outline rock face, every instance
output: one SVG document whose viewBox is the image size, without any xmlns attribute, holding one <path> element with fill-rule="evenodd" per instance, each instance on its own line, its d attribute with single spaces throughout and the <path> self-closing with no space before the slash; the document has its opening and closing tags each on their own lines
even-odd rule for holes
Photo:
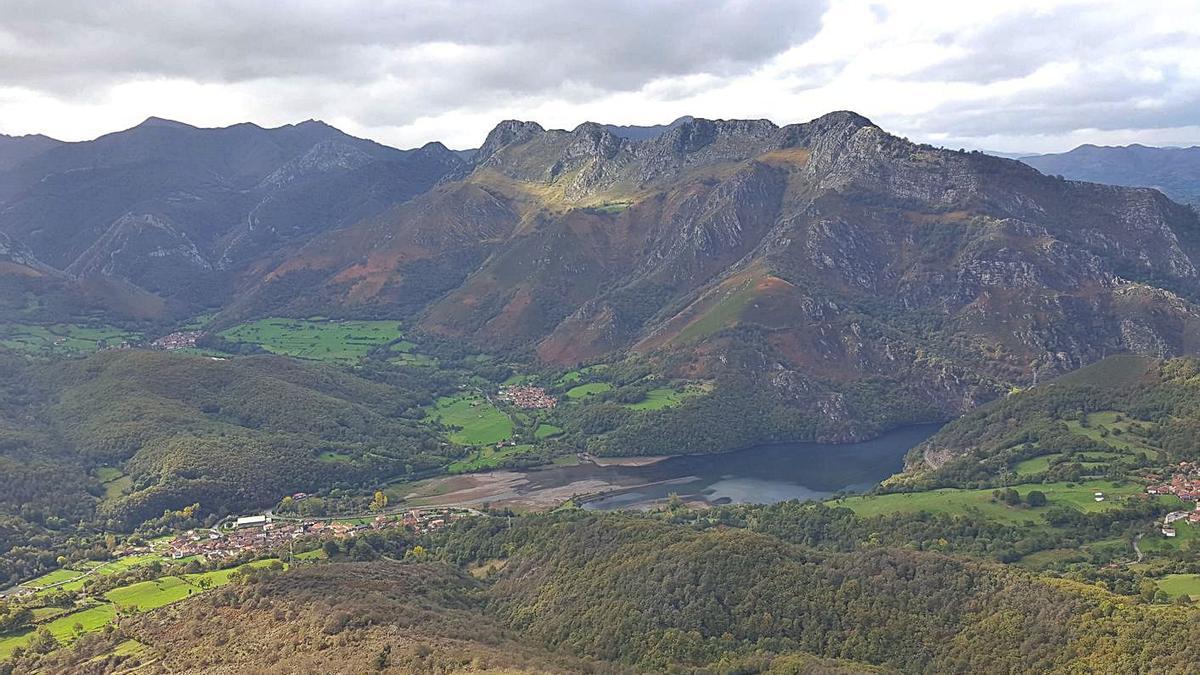
<svg viewBox="0 0 1200 675">
<path fill-rule="evenodd" d="M 548 363 L 571 364 L 632 350 L 662 361 L 677 373 L 718 377 L 735 369 L 792 406 L 809 406 L 829 422 L 861 419 L 864 395 L 846 395 L 857 387 L 905 383 L 896 394 L 918 402 L 908 416 L 953 415 L 1033 377 L 1078 367 L 1111 352 L 1132 351 L 1169 355 L 1196 349 L 1200 225 L 1194 212 L 1151 190 L 1072 182 L 1046 176 L 1018 161 L 916 145 L 888 134 L 858 114 L 838 111 L 806 124 L 779 127 L 766 120 L 685 120 L 637 140 L 589 122 L 571 131 L 547 130 L 532 122 L 504 121 L 489 135 L 470 174 L 441 186 L 384 215 L 322 238 L 269 273 L 239 311 L 292 311 L 419 312 L 423 330 L 467 339 L 486 349 L 531 349 Z M 279 292 L 288 285 L 305 289 L 302 296 Z"/>
</svg>

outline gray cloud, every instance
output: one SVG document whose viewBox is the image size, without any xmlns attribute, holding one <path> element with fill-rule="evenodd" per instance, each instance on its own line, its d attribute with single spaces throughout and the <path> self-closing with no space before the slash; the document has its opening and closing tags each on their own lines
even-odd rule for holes
<svg viewBox="0 0 1200 675">
<path fill-rule="evenodd" d="M 441 82 L 465 99 L 473 92 L 538 93 L 573 83 L 602 91 L 631 91 L 656 78 L 696 73 L 737 74 L 812 36 L 818 30 L 825 3 L 781 0 L 733 0 L 585 3 L 563 0 L 542 1 L 496 0 L 385 2 L 366 0 L 334 3 L 312 0 L 281 2 L 213 0 L 182 3 L 143 0 L 103 3 L 74 0 L 5 0 L 0 35 L 0 82 L 47 91 L 59 96 L 83 96 L 93 89 L 133 77 L 169 77 L 224 83 L 284 78 L 328 79 L 340 83 L 372 83 L 384 79 Z"/>
<path fill-rule="evenodd" d="M 268 124 L 319 116 L 395 144 L 419 144 L 434 137 L 460 145 L 477 143 L 499 117 L 553 115 L 547 123 L 572 125 L 586 118 L 614 122 L 665 122 L 679 115 L 771 117 L 784 124 L 836 109 L 856 108 L 890 129 L 916 139 L 1005 138 L 1004 145 L 1051 144 L 1082 130 L 1188 129 L 1200 125 L 1200 28 L 1188 0 L 1161 0 L 1172 7 L 1144 6 L 1117 0 L 1053 0 L 995 13 L 972 6 L 959 13 L 924 12 L 907 0 L 846 0 L 830 6 L 827 0 L 461 0 L 195 0 L 187 3 L 156 0 L 0 0 L 0 126 L 0 132 L 48 131 L 78 138 L 153 114 L 182 117 L 195 123 L 230 123 L 244 116 Z"/>
</svg>

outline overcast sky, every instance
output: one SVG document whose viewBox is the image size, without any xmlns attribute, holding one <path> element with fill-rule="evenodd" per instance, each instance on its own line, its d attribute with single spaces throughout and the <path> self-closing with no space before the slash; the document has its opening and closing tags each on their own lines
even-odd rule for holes
<svg viewBox="0 0 1200 675">
<path fill-rule="evenodd" d="M 455 148 L 476 147 L 497 120 L 530 118 L 550 127 L 570 128 L 586 120 L 630 125 L 664 123 L 679 116 L 769 118 L 780 124 L 804 121 L 834 109 L 854 109 L 895 134 L 952 147 L 1036 152 L 1066 150 L 1081 143 L 1200 145 L 1200 3 L 1195 0 L 990 0 L 669 1 L 637 0 L 606 2 L 513 0 L 389 2 L 385 0 L 192 0 L 0 0 L 0 134 L 44 133 L 66 140 L 81 140 L 134 125 L 151 114 L 207 127 L 250 121 L 269 127 L 318 117 L 351 133 L 404 148 L 438 139 Z"/>
</svg>

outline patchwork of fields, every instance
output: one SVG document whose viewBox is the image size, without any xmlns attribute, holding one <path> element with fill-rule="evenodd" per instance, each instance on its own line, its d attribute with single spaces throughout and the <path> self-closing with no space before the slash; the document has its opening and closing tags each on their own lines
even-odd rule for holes
<svg viewBox="0 0 1200 675">
<path fill-rule="evenodd" d="M 991 488 L 972 490 L 968 489 L 946 488 L 922 492 L 856 496 L 830 503 L 854 510 L 858 515 L 866 517 L 894 513 L 913 513 L 920 512 L 979 515 L 989 520 L 1010 524 L 1022 524 L 1029 522 L 1044 524 L 1044 513 L 1056 506 L 1066 506 L 1082 512 L 1096 512 L 1110 509 L 1120 505 L 1125 498 L 1142 492 L 1144 488 L 1136 483 L 1116 483 L 1108 481 L 1088 481 L 1079 483 L 1032 483 L 1013 486 L 1023 497 L 1033 490 L 1041 491 L 1047 496 L 1047 505 L 1042 507 L 1010 506 L 996 499 Z M 1099 502 L 1094 499 L 1097 492 L 1104 494 L 1104 500 Z M 1170 497 L 1172 504 L 1179 503 L 1177 499 Z"/>
<path fill-rule="evenodd" d="M 269 318 L 239 325 L 221 332 L 221 336 L 230 341 L 255 344 L 272 353 L 312 360 L 342 362 L 356 362 L 372 350 L 402 338 L 399 321 L 360 321 L 304 320 L 280 318 Z"/>
<path fill-rule="evenodd" d="M 123 344 L 139 342 L 142 338 L 140 334 L 102 325 L 84 326 L 73 324 L 43 325 L 15 323 L 0 323 L 0 346 L 24 353 L 39 355 L 67 355 L 91 353 L 105 348 L 119 347 Z"/>
<path fill-rule="evenodd" d="M 104 594 L 103 600 L 93 599 L 74 609 L 54 614 L 53 618 L 39 623 L 38 628 L 45 627 L 59 642 L 68 643 L 84 633 L 99 630 L 112 623 L 121 611 L 140 613 L 178 602 L 206 590 L 228 584 L 237 571 L 252 567 L 266 567 L 281 561 L 267 558 L 236 567 L 200 573 L 164 577 L 150 581 L 139 582 L 113 589 Z M 30 588 L 46 588 L 53 583 L 60 583 L 55 588 L 71 590 L 59 581 L 74 578 L 82 589 L 82 572 L 63 569 L 23 584 Z M 91 573 L 104 574 L 146 564 L 155 560 L 164 561 L 155 553 L 119 559 L 98 567 Z M 33 630 L 18 634 L 0 637 L 0 659 L 7 658 L 17 647 L 24 647 L 33 639 Z"/>
</svg>

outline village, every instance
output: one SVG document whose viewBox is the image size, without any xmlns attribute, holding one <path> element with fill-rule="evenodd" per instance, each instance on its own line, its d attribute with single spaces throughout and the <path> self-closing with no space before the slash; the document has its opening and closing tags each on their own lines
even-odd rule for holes
<svg viewBox="0 0 1200 675">
<path fill-rule="evenodd" d="M 170 351 L 196 347 L 197 339 L 204 334 L 200 331 L 179 331 L 161 337 L 153 341 L 150 346 L 155 349 Z"/>
<path fill-rule="evenodd" d="M 1166 482 L 1158 482 L 1162 478 L 1158 476 L 1147 477 L 1156 482 L 1146 488 L 1146 492 L 1151 495 L 1173 495 L 1186 502 L 1200 502 L 1200 464 L 1184 461 L 1179 463 L 1177 470 Z M 1162 534 L 1167 537 L 1174 537 L 1178 534 L 1173 524 L 1183 519 L 1192 524 L 1200 524 L 1200 503 L 1197 503 L 1195 509 L 1174 511 L 1165 515 L 1161 529 Z"/>
<path fill-rule="evenodd" d="M 371 519 L 365 518 L 344 520 L 284 518 L 270 515 L 253 515 L 239 517 L 224 528 L 190 530 L 175 537 L 168 544 L 168 557 L 175 560 L 197 556 L 208 560 L 232 558 L 248 552 L 258 553 L 286 546 L 303 537 L 341 539 L 367 531 L 398 527 L 402 527 L 414 534 L 426 534 L 442 528 L 456 521 L 474 514 L 472 510 L 456 508 L 414 509 L 403 513 L 378 515 Z"/>
<path fill-rule="evenodd" d="M 546 392 L 544 388 L 535 386 L 510 386 L 500 389 L 498 396 L 499 400 L 510 403 L 521 409 L 546 409 L 555 407 L 557 400 Z"/>
</svg>

